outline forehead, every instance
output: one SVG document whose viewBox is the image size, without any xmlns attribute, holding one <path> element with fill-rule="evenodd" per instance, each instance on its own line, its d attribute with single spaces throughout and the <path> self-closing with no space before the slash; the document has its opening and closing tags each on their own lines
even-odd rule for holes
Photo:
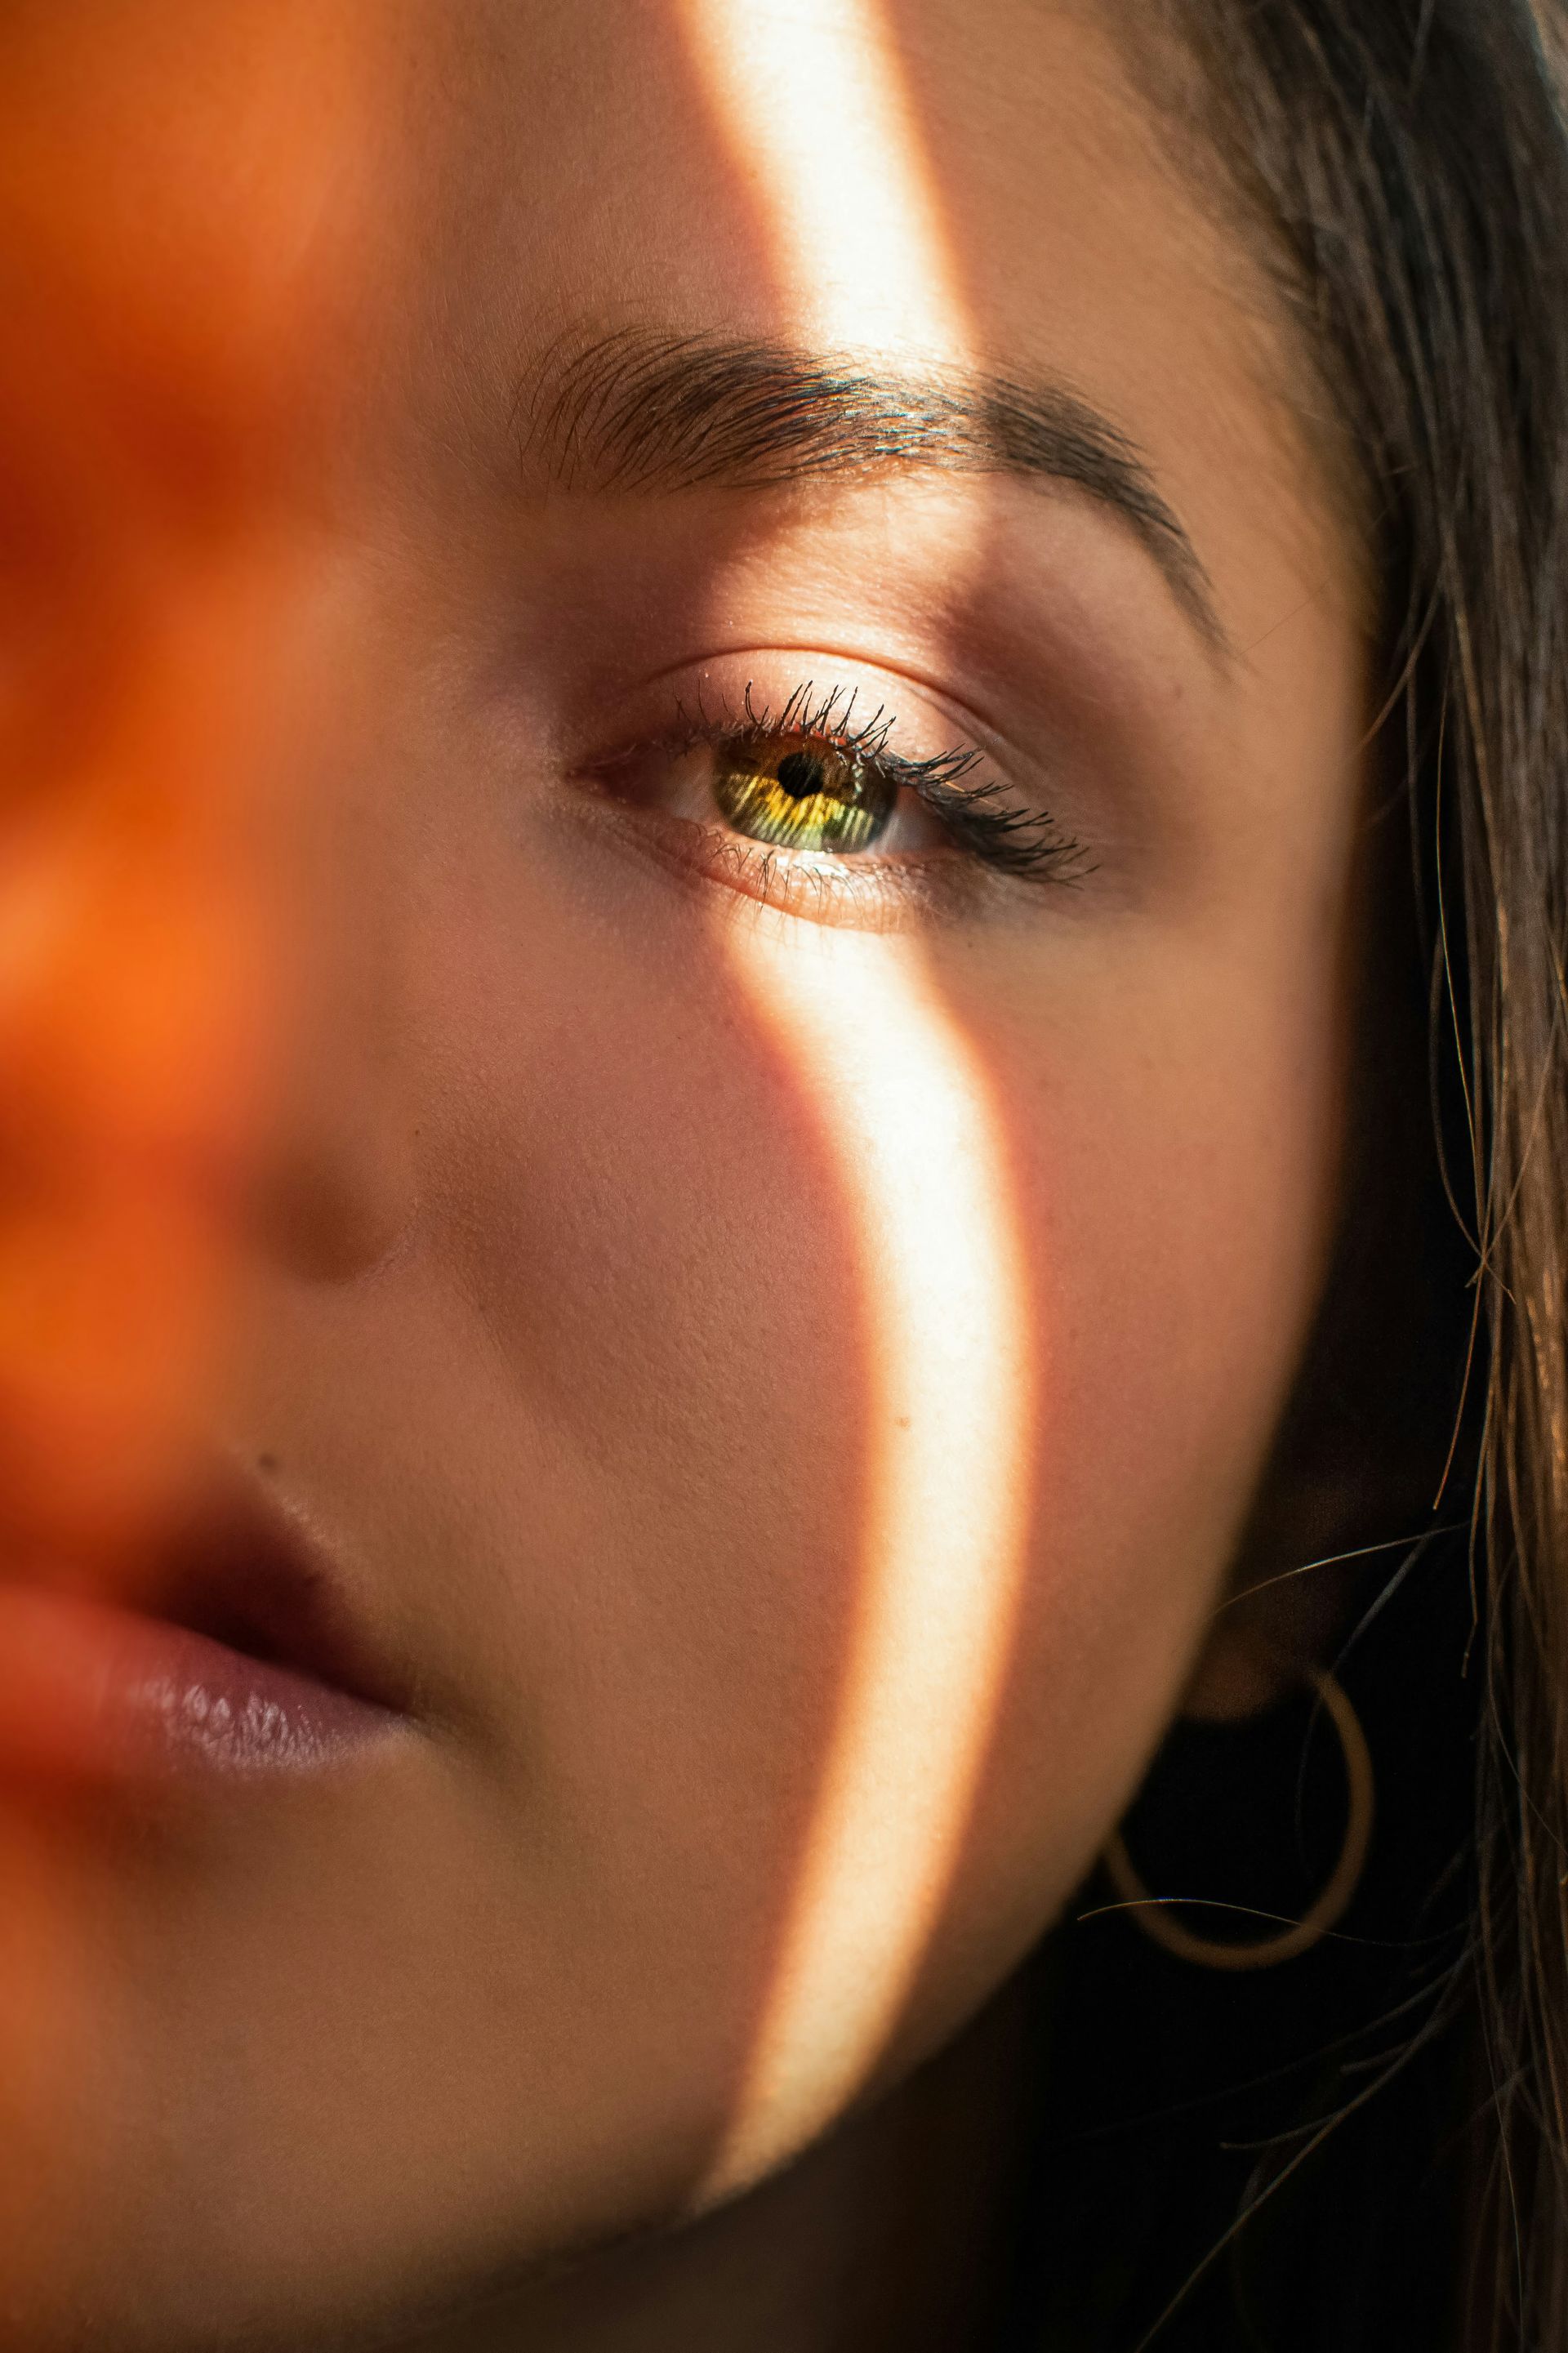
<svg viewBox="0 0 1568 2353">
<path fill-rule="evenodd" d="M 1082 301 L 1114 250 L 1129 296 L 1153 296 L 1177 258 L 1203 269 L 1205 237 L 1195 207 L 1181 203 L 1115 47 L 1096 21 L 1043 0 L 416 0 L 402 10 L 386 70 L 403 82 L 399 149 L 422 179 L 420 219 L 462 250 L 471 275 L 518 261 L 581 277 L 602 301 L 646 306 L 653 283 L 677 310 L 775 327 L 785 264 L 776 230 L 802 181 L 819 191 L 831 239 L 814 258 L 824 307 L 875 258 L 875 239 L 861 234 L 868 176 L 891 160 L 938 222 L 976 317 L 1002 333 L 1042 293 L 1074 309 L 1078 332 L 1101 312 Z M 900 332 L 874 284 L 856 288 L 868 332 Z M 431 175 L 444 181 L 447 205 L 433 216 Z"/>
<path fill-rule="evenodd" d="M 514 417 L 519 387 L 559 342 L 631 327 L 791 340 L 813 347 L 900 350 L 1063 385 L 1080 394 L 1135 444 L 1215 581 L 1225 623 L 1241 647 L 1279 621 L 1290 597 L 1345 569 L 1292 407 L 1289 356 L 1248 251 L 1184 183 L 1098 13 L 1032 0 L 419 0 L 401 12 L 386 57 L 390 331 L 428 355 L 418 396 L 457 408 L 459 442 Z"/>
<path fill-rule="evenodd" d="M 72 253 L 101 244 L 114 298 L 163 301 L 172 340 L 260 279 L 278 285 L 239 371 L 247 385 L 283 343 L 302 362 L 288 406 L 300 434 L 335 426 L 388 499 L 516 494 L 518 402 L 550 351 L 626 330 L 912 358 L 923 381 L 946 373 L 1064 388 L 1128 439 L 1212 581 L 1226 635 L 1245 652 L 1307 598 L 1345 614 L 1363 607 L 1360 562 L 1298 420 L 1304 377 L 1243 237 L 1182 178 L 1113 38 L 1117 19 L 1076 0 L 84 0 L 69 42 L 45 0 L 20 0 L 5 22 L 12 130 L 47 161 L 53 209 L 74 150 Z M 358 323 L 347 396 L 340 400 L 310 323 L 345 306 Z"/>
</svg>

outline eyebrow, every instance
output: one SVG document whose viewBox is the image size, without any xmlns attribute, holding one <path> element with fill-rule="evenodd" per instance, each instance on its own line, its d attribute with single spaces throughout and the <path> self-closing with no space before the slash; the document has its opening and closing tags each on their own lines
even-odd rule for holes
<svg viewBox="0 0 1568 2353">
<path fill-rule="evenodd" d="M 525 449 L 560 486 L 577 491 L 670 492 L 710 486 L 752 491 L 824 479 L 928 472 L 1000 474 L 1076 489 L 1116 516 L 1153 558 L 1184 611 L 1215 651 L 1230 649 L 1207 573 L 1180 518 L 1160 492 L 1143 453 L 1131 437 L 1066 385 L 960 368 L 908 373 L 870 364 L 852 353 L 815 352 L 775 341 L 628 328 L 584 343 L 554 344 L 525 377 L 515 410 Z"/>
</svg>

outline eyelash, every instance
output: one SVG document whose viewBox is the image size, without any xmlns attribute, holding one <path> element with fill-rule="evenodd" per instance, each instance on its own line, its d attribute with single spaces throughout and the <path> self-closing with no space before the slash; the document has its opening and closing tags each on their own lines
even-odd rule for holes
<svg viewBox="0 0 1568 2353">
<path fill-rule="evenodd" d="M 1083 845 L 1063 832 L 1048 814 L 1008 804 L 997 779 L 964 784 L 982 762 L 978 751 L 955 748 L 916 761 L 889 747 L 897 719 L 880 704 L 866 721 L 856 721 L 857 691 L 834 687 L 814 702 L 815 682 L 807 680 L 794 690 L 775 716 L 766 705 L 758 710 L 748 681 L 738 713 L 731 708 L 714 718 L 701 703 L 695 722 L 679 709 L 677 732 L 658 747 L 676 758 L 700 746 L 754 747 L 782 743 L 827 749 L 866 765 L 891 786 L 910 792 L 940 821 L 971 857 L 1004 875 L 1062 883 L 1079 883 L 1092 870 Z M 872 867 L 875 858 L 869 854 L 837 860 L 844 866 Z"/>
</svg>

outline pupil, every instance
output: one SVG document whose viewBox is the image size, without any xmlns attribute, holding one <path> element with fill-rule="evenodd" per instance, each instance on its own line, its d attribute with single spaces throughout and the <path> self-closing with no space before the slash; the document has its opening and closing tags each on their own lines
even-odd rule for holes
<svg viewBox="0 0 1568 2353">
<path fill-rule="evenodd" d="M 825 785 L 823 762 L 816 756 L 805 751 L 793 751 L 779 761 L 775 773 L 775 780 L 779 787 L 793 799 L 804 799 L 822 792 Z"/>
</svg>

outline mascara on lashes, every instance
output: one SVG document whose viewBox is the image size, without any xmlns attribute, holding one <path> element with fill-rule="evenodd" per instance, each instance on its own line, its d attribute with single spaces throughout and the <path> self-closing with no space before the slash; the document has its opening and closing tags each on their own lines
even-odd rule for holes
<svg viewBox="0 0 1568 2353">
<path fill-rule="evenodd" d="M 695 721 L 681 708 L 679 732 L 663 746 L 675 758 L 703 744 L 731 754 L 730 790 L 714 790 L 721 812 L 747 839 L 863 862 L 904 791 L 917 798 L 966 852 L 1000 873 L 1055 881 L 1078 882 L 1089 871 L 1083 847 L 1062 831 L 1048 813 L 1011 803 L 997 779 L 969 782 L 981 761 L 975 750 L 952 749 L 916 761 L 893 748 L 896 718 L 881 704 L 864 721 L 856 719 L 857 690 L 831 689 L 814 703 L 815 682 L 807 680 L 793 691 L 776 715 L 765 705 L 759 709 L 748 681 L 739 711 L 712 715 L 701 702 Z M 814 823 L 825 833 L 820 843 L 798 839 Z"/>
</svg>

